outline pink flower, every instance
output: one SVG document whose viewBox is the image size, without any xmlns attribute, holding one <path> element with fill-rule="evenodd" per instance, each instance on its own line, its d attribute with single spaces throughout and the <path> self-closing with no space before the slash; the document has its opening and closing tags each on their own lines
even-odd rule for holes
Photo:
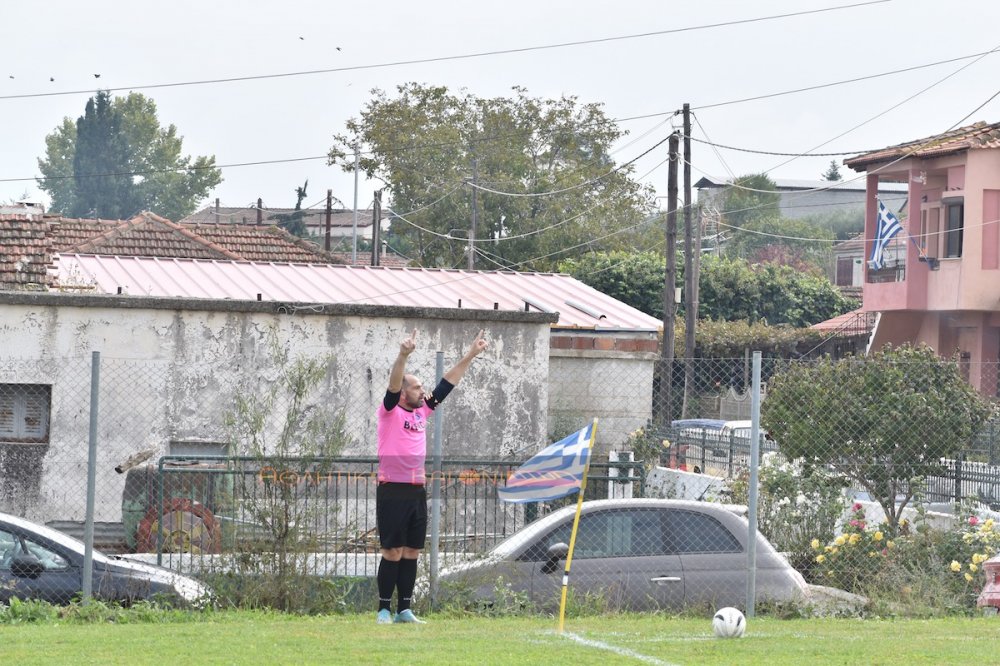
<svg viewBox="0 0 1000 666">
<path fill-rule="evenodd" d="M 861 504 L 859 503 L 855 503 L 852 507 L 852 511 L 859 511 L 863 508 Z"/>
<path fill-rule="evenodd" d="M 977 516 L 974 515 L 969 517 L 968 522 L 969 526 L 976 526 L 979 522 L 979 520 Z"/>
<path fill-rule="evenodd" d="M 849 523 L 850 526 L 855 527 L 859 527 L 859 521 L 855 519 L 852 519 Z"/>
</svg>

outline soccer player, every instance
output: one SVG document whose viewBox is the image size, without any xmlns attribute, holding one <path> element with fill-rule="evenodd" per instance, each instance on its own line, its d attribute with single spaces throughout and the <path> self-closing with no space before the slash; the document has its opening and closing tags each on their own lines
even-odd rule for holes
<svg viewBox="0 0 1000 666">
<path fill-rule="evenodd" d="M 420 380 L 412 374 L 404 374 L 409 355 L 415 350 L 417 333 L 415 328 L 411 335 L 403 341 L 390 373 L 387 391 L 377 411 L 378 486 L 376 492 L 376 517 L 382 557 L 377 572 L 379 603 L 376 620 L 378 624 L 399 623 L 424 623 L 413 614 L 410 607 L 417 574 L 417 560 L 426 540 L 427 522 L 427 498 L 425 489 L 426 430 L 433 411 L 459 382 L 475 357 L 488 348 L 483 329 L 479 331 L 465 355 L 448 371 L 430 394 L 425 394 Z M 393 616 L 390 609 L 394 588 L 397 592 L 397 613 Z"/>
</svg>

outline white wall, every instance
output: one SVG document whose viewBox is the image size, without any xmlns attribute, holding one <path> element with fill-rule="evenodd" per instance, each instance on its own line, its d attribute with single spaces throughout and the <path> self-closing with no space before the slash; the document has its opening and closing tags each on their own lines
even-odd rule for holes
<svg viewBox="0 0 1000 666">
<path fill-rule="evenodd" d="M 81 520 L 84 514 L 92 351 L 101 351 L 97 521 L 120 521 L 124 477 L 112 469 L 131 454 L 151 446 L 166 454 L 170 439 L 226 439 L 225 416 L 239 392 L 258 391 L 279 376 L 271 349 L 272 339 L 293 357 L 334 355 L 319 393 L 322 407 L 342 410 L 350 443 L 345 454 L 375 456 L 375 410 L 385 391 L 389 370 L 403 336 L 418 328 L 418 346 L 407 367 L 432 388 L 436 349 L 445 351 L 445 371 L 460 357 L 479 328 L 485 328 L 492 347 L 473 364 L 460 386 L 441 408 L 445 456 L 499 457 L 528 444 L 546 442 L 548 417 L 548 315 L 463 310 L 459 312 L 371 306 L 328 306 L 325 312 L 275 313 L 275 303 L 238 304 L 213 301 L 159 301 L 152 299 L 0 294 L 0 383 L 36 383 L 52 385 L 50 439 L 47 445 L 0 444 L 0 509 L 42 520 Z"/>
<path fill-rule="evenodd" d="M 549 390 L 550 394 L 548 414 L 550 434 L 561 436 L 584 426 L 595 417 L 599 419 L 594 453 L 605 453 L 618 448 L 631 432 L 647 425 L 652 416 L 652 388 L 656 355 L 645 352 L 580 351 L 552 349 L 549 365 Z"/>
</svg>

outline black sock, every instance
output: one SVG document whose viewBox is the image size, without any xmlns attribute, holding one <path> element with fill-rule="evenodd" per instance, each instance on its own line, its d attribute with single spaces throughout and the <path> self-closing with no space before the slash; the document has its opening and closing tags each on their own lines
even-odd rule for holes
<svg viewBox="0 0 1000 666">
<path fill-rule="evenodd" d="M 399 563 L 399 570 L 397 583 L 398 599 L 398 613 L 410 608 L 417 575 L 417 559 L 401 559 Z"/>
<path fill-rule="evenodd" d="M 397 584 L 401 568 L 400 562 L 387 560 L 384 556 L 380 561 L 377 573 L 377 578 L 379 597 L 379 610 L 390 610 L 393 591 Z"/>
</svg>

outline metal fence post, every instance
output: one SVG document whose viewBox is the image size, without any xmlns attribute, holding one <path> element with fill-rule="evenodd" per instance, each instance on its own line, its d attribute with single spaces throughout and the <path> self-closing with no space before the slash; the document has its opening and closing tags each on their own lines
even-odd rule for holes
<svg viewBox="0 0 1000 666">
<path fill-rule="evenodd" d="M 753 379 L 751 401 L 750 461 L 749 478 L 747 572 L 746 607 L 746 614 L 748 618 L 754 617 L 757 526 L 758 477 L 760 439 L 760 424 L 761 352 L 755 351 L 753 355 Z"/>
<path fill-rule="evenodd" d="M 954 464 L 954 502 L 961 502 L 963 497 L 962 488 L 962 483 L 964 460 L 964 452 L 959 452 L 956 457 Z"/>
<path fill-rule="evenodd" d="M 92 595 L 93 573 L 92 569 L 94 532 L 94 514 L 95 510 L 97 439 L 98 412 L 100 377 L 100 352 L 94 351 L 92 355 L 88 450 L 86 504 L 84 538 L 85 548 L 84 565 L 82 575 L 82 598 L 84 603 L 88 603 Z"/>
<path fill-rule="evenodd" d="M 442 437 L 443 427 L 443 415 L 442 408 L 440 404 L 435 410 L 432 445 L 431 519 L 430 532 L 430 599 L 432 608 L 437 606 L 440 536 L 441 506 Z M 435 385 L 440 382 L 443 376 L 443 351 L 437 351 L 436 356 Z"/>
</svg>

